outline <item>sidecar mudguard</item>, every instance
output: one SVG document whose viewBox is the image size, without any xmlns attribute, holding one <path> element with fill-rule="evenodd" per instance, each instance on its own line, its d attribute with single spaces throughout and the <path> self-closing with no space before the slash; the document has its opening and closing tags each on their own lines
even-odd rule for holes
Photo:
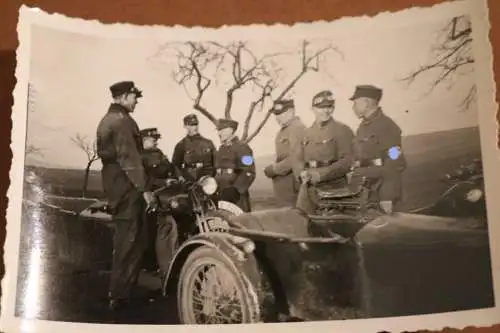
<svg viewBox="0 0 500 333">
<path fill-rule="evenodd" d="M 194 236 L 183 244 L 177 251 L 170 265 L 170 267 L 162 286 L 162 292 L 165 297 L 168 294 L 175 294 L 179 280 L 180 271 L 191 252 L 200 247 L 205 246 L 217 249 L 223 255 L 227 257 L 229 261 L 233 263 L 237 271 L 241 272 L 245 277 L 247 282 L 253 285 L 256 291 L 261 289 L 261 275 L 259 269 L 257 260 L 253 253 L 244 252 L 240 244 L 245 241 L 252 241 L 243 237 L 235 236 L 228 233 L 220 232 L 207 232 Z"/>
</svg>

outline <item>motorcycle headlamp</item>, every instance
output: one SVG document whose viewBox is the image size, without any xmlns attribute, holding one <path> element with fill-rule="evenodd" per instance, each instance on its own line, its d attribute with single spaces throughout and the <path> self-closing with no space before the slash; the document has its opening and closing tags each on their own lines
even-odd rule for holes
<svg viewBox="0 0 500 333">
<path fill-rule="evenodd" d="M 476 202 L 480 200 L 482 198 L 483 194 L 482 190 L 478 189 L 473 189 L 466 193 L 466 200 L 470 202 Z"/>
<path fill-rule="evenodd" d="M 204 192 L 204 193 L 208 195 L 212 195 L 216 192 L 218 187 L 217 182 L 213 177 L 208 176 L 204 176 L 199 179 L 198 183 Z"/>
</svg>

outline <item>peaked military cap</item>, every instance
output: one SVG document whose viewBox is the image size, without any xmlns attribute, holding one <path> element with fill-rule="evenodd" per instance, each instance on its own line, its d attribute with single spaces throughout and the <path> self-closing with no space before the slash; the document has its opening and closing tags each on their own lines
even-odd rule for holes
<svg viewBox="0 0 500 333">
<path fill-rule="evenodd" d="M 371 98 L 377 101 L 380 101 L 382 97 L 383 93 L 382 89 L 372 85 L 360 85 L 356 86 L 355 91 L 353 95 L 350 99 L 350 100 L 354 100 L 358 98 L 363 97 Z"/>
<path fill-rule="evenodd" d="M 271 110 L 272 113 L 276 115 L 282 114 L 290 109 L 295 107 L 294 100 L 290 99 L 286 99 L 288 100 L 277 100 L 275 101 Z"/>
<path fill-rule="evenodd" d="M 228 119 L 219 119 L 217 122 L 217 130 L 221 130 L 227 128 L 232 128 L 235 132 L 238 127 L 238 122 L 234 120 Z"/>
<path fill-rule="evenodd" d="M 325 108 L 334 106 L 335 102 L 334 98 L 333 97 L 333 93 L 329 90 L 323 90 L 315 95 L 313 98 L 312 105 L 314 107 L 321 108 Z"/>
<path fill-rule="evenodd" d="M 194 114 L 189 114 L 183 118 L 184 125 L 198 125 L 199 123 L 197 116 Z"/>
<path fill-rule="evenodd" d="M 150 137 L 155 138 L 157 139 L 161 137 L 161 135 L 158 130 L 157 128 L 146 128 L 139 131 L 142 138 Z"/>
<path fill-rule="evenodd" d="M 118 97 L 124 94 L 130 93 L 134 93 L 135 94 L 137 98 L 143 97 L 142 92 L 142 91 L 138 89 L 133 81 L 120 81 L 110 86 L 110 90 L 113 98 Z"/>
</svg>

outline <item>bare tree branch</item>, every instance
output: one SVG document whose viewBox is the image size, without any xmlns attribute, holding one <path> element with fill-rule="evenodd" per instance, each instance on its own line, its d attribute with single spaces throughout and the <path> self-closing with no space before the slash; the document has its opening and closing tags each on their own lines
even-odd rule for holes
<svg viewBox="0 0 500 333">
<path fill-rule="evenodd" d="M 449 82 L 448 88 L 451 89 L 456 82 L 456 76 L 467 70 L 473 70 L 473 65 L 475 61 L 472 52 L 472 34 L 470 18 L 463 16 L 453 17 L 440 31 L 436 42 L 431 48 L 431 57 L 428 63 L 421 66 L 400 79 L 410 85 L 422 76 L 428 73 L 433 73 L 434 78 L 430 84 L 429 89 L 423 96 L 427 96 L 433 92 L 435 88 L 442 85 L 447 81 Z M 459 105 L 462 109 L 465 105 L 468 109 L 476 99 L 476 87 L 473 85 L 469 90 L 469 92 Z M 463 24 L 466 27 L 459 29 L 459 24 Z"/>
<path fill-rule="evenodd" d="M 302 44 L 302 48 L 301 53 L 302 64 L 300 72 L 292 79 L 276 98 L 278 100 L 284 98 L 288 93 L 305 74 L 309 71 L 313 71 L 317 72 L 320 70 L 319 61 L 320 56 L 328 51 L 333 51 L 340 55 L 343 60 L 343 55 L 340 50 L 332 45 L 325 47 L 314 53 L 310 56 L 307 55 L 307 49 L 309 45 L 308 41 L 304 40 Z M 271 110 L 268 110 L 264 118 L 256 128 L 253 133 L 244 138 L 245 142 L 249 142 L 257 136 L 264 127 L 271 115 Z M 315 60 L 315 66 L 310 65 Z"/>
<path fill-rule="evenodd" d="M 249 142 L 262 130 L 270 115 L 269 111 L 264 115 L 264 119 L 259 123 L 254 131 L 250 131 L 252 120 L 255 115 L 262 110 L 266 101 L 271 98 L 278 85 L 283 69 L 275 60 L 281 56 L 298 54 L 294 52 L 288 52 L 270 53 L 257 56 L 245 41 L 237 41 L 225 44 L 212 41 L 208 42 L 196 42 L 170 43 L 161 47 L 160 52 L 173 51 L 177 63 L 172 75 L 175 82 L 183 87 L 188 95 L 193 101 L 193 107 L 213 123 L 216 123 L 217 117 L 203 105 L 203 99 L 207 90 L 212 86 L 212 78 L 217 83 L 219 74 L 225 74 L 225 78 L 229 80 L 229 84 L 225 89 L 225 104 L 223 108 L 223 117 L 231 119 L 236 93 L 241 89 L 248 87 L 255 91 L 256 97 L 250 104 L 243 122 L 242 140 Z M 301 70 L 291 80 L 278 95 L 275 99 L 282 99 L 308 71 L 319 71 L 319 57 L 331 49 L 341 55 L 339 50 L 331 45 L 313 52 L 309 52 L 309 42 L 304 41 L 300 50 L 301 60 Z M 194 90 L 193 97 L 190 92 Z"/>
<path fill-rule="evenodd" d="M 96 145 L 95 141 L 91 142 L 86 136 L 81 136 L 78 132 L 75 136 L 70 138 L 71 141 L 80 149 L 86 154 L 87 158 L 87 162 L 90 163 L 95 161 L 99 159 L 97 152 Z"/>
</svg>

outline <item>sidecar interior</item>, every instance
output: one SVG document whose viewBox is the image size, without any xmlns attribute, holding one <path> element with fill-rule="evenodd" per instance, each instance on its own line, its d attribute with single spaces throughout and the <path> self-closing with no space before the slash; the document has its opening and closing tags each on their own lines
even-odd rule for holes
<svg viewBox="0 0 500 333">
<path fill-rule="evenodd" d="M 110 214 L 110 209 L 108 203 L 104 201 L 98 201 L 94 203 L 93 203 L 87 208 L 92 214 L 97 213 L 101 213 Z"/>
<path fill-rule="evenodd" d="M 317 189 L 317 193 L 319 197 L 319 199 L 344 199 L 356 197 L 360 195 L 362 190 L 362 186 L 359 186 L 353 189 L 348 187 L 336 188 L 319 188 Z"/>
</svg>

